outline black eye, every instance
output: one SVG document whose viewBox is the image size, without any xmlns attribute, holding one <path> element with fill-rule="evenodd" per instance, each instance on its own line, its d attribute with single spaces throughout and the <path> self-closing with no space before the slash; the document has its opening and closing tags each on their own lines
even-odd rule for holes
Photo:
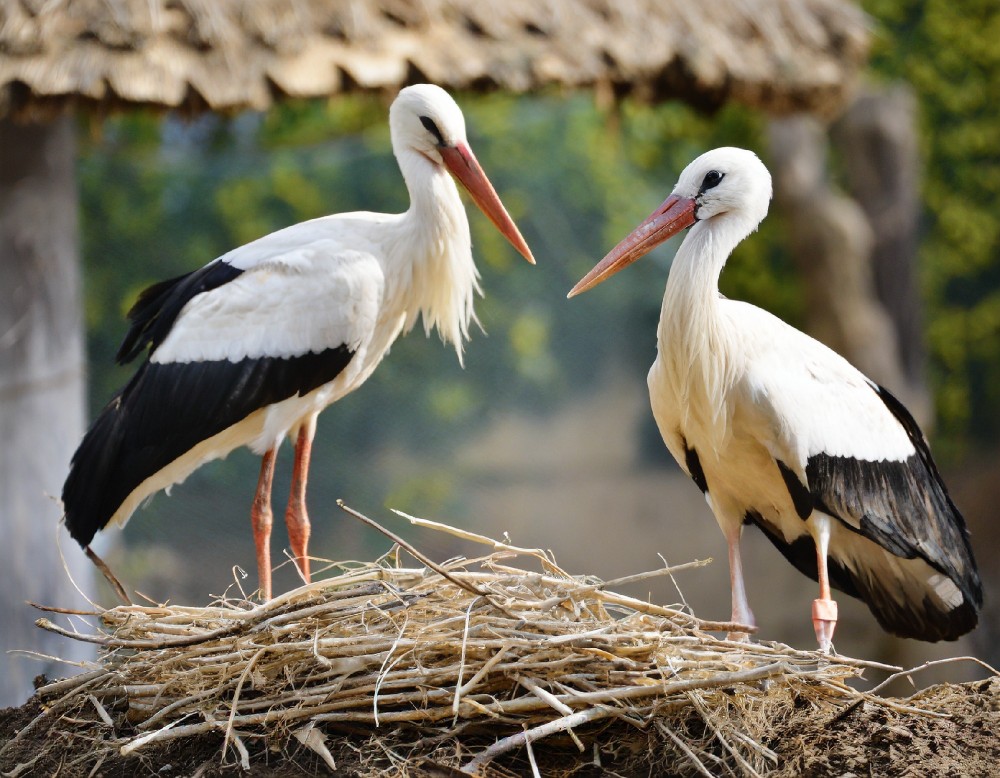
<svg viewBox="0 0 1000 778">
<path fill-rule="evenodd" d="M 717 170 L 711 170 L 704 177 L 699 193 L 700 194 L 718 185 L 724 179 L 724 173 L 722 173 Z"/>
<path fill-rule="evenodd" d="M 442 134 L 436 123 L 430 118 L 426 116 L 421 116 L 420 120 L 424 127 L 434 136 L 437 141 L 438 145 L 444 146 L 446 144 Z"/>
</svg>

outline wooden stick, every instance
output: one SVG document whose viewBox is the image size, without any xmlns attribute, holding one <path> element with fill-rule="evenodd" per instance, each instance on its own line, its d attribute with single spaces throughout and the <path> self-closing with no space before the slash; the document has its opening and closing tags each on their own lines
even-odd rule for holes
<svg viewBox="0 0 1000 778">
<path fill-rule="evenodd" d="M 82 548 L 86 555 L 99 570 L 108 582 L 115 593 L 125 605 L 130 605 L 131 601 L 125 589 L 120 582 L 107 565 L 92 549 L 88 544 Z"/>
<path fill-rule="evenodd" d="M 498 756 L 526 745 L 530 742 L 573 727 L 614 716 L 616 712 L 608 708 L 596 707 L 568 715 L 514 735 L 501 739 L 461 767 L 461 773 L 478 774 L 481 768 Z"/>
<path fill-rule="evenodd" d="M 425 556 L 409 543 L 399 536 L 383 527 L 373 520 L 348 506 L 342 500 L 338 499 L 337 504 L 342 510 L 371 527 L 377 530 L 409 553 L 422 563 L 456 585 L 493 603 L 490 593 L 485 592 L 470 584 L 463 582 Z"/>
<path fill-rule="evenodd" d="M 936 660 L 932 660 L 914 668 L 906 670 L 901 670 L 891 675 L 870 690 L 868 694 L 876 694 L 896 679 L 904 677 L 909 677 L 916 673 L 932 667 L 959 662 L 968 661 L 979 665 L 990 672 L 993 676 L 1000 676 L 1000 672 L 984 661 L 972 656 L 961 656 Z"/>
</svg>

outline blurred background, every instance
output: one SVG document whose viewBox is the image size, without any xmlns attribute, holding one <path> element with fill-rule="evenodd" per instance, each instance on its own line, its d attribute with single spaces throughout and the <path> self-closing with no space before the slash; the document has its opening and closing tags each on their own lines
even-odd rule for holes
<svg viewBox="0 0 1000 778">
<path fill-rule="evenodd" d="M 725 619 L 730 611 L 725 542 L 700 494 L 665 452 L 649 409 L 644 375 L 655 357 L 657 317 L 675 242 L 585 296 L 566 301 L 567 289 L 669 193 L 681 169 L 700 152 L 723 144 L 753 148 L 770 168 L 777 188 L 769 219 L 735 253 L 721 279 L 724 294 L 760 305 L 830 344 L 906 402 L 926 430 L 955 500 L 967 517 L 987 591 L 981 627 L 958 644 L 929 645 L 885 636 L 863 606 L 843 596 L 836 644 L 841 653 L 908 665 L 965 652 L 999 664 L 995 508 L 1000 500 L 1000 15 L 996 4 L 868 0 L 859 6 L 829 1 L 683 3 L 476 3 L 315 2 L 76 4 L 70 9 L 1 0 L 0 13 L 0 487 L 2 648 L 85 660 L 87 649 L 37 631 L 29 601 L 74 608 L 82 603 L 69 578 L 107 607 L 115 603 L 59 524 L 58 492 L 83 429 L 135 369 L 113 365 L 127 310 L 144 286 L 198 267 L 229 249 L 296 222 L 343 210 L 403 211 L 408 198 L 389 146 L 386 108 L 402 84 L 427 80 L 449 88 L 465 112 L 471 146 L 534 251 L 539 266 L 528 268 L 476 208 L 468 208 L 484 296 L 462 369 L 451 350 L 418 329 L 400 341 L 366 384 L 320 416 L 310 480 L 311 553 L 330 560 L 372 560 L 391 544 L 335 507 L 338 498 L 408 538 L 437 561 L 482 549 L 405 525 L 388 508 L 550 550 L 565 569 L 606 579 L 711 556 L 714 563 L 669 580 L 630 588 L 627 593 L 667 603 L 685 601 L 704 619 Z M 126 529 L 103 534 L 100 549 L 124 584 L 156 600 L 203 605 L 235 586 L 257 586 L 248 513 L 260 460 L 243 450 L 205 467 L 134 515 Z M 744 534 L 749 595 L 763 638 L 813 648 L 810 608 L 816 585 L 793 570 L 754 528 Z M 22 703 L 36 674 L 63 675 L 74 668 L 13 653 L 0 657 L 0 704 Z M 291 446 L 280 456 L 274 497 L 278 515 L 287 493 Z M 968 678 L 980 672 L 963 666 L 917 680 Z M 278 592 L 297 583 L 287 563 L 274 579 Z M 278 518 L 273 540 L 276 558 L 288 540 Z"/>
</svg>

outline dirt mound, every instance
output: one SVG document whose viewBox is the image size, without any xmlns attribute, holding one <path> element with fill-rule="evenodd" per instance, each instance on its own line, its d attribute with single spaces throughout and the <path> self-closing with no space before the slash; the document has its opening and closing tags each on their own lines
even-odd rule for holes
<svg viewBox="0 0 1000 778">
<path fill-rule="evenodd" d="M 970 684 L 934 686 L 906 700 L 890 700 L 943 715 L 934 718 L 867 701 L 845 704 L 841 711 L 816 710 L 806 699 L 791 707 L 785 717 L 773 722 L 773 734 L 762 743 L 775 754 L 776 764 L 761 774 L 769 776 L 969 776 L 996 776 L 1000 759 L 1000 678 Z M 4 776 L 64 775 L 71 776 L 99 775 L 109 778 L 140 776 L 311 776 L 331 774 L 329 768 L 316 753 L 301 744 L 276 753 L 263 742 L 250 743 L 250 771 L 222 758 L 223 735 L 209 734 L 152 747 L 134 756 L 109 755 L 98 764 L 88 756 L 96 732 L 105 726 L 94 709 L 72 722 L 48 719 L 0 757 L 0 770 Z M 677 768 L 677 745 L 653 727 L 642 733 L 629 724 L 613 723 L 604 727 L 576 731 L 587 749 L 583 755 L 568 737 L 554 738 L 534 747 L 534 759 L 542 775 L 604 776 L 661 774 L 671 765 Z M 463 755 L 493 741 L 486 732 L 459 735 L 449 742 L 428 743 L 422 751 L 385 749 L 381 758 L 370 758 L 373 742 L 392 743 L 393 731 L 358 728 L 331 728 L 328 745 L 340 776 L 396 775 L 455 776 Z M 37 696 L 23 706 L 0 711 L 0 748 L 43 712 Z M 499 758 L 480 774 L 494 776 L 531 774 L 530 760 L 523 749 Z M 719 768 L 729 760 L 722 746 L 716 748 Z M 700 775 L 698 769 L 689 764 L 679 775 Z M 733 774 L 732 768 L 710 769 L 713 774 Z"/>
<path fill-rule="evenodd" d="M 767 774 L 772 776 L 833 775 L 885 776 L 921 778 L 939 776 L 994 776 L 1000 771 L 1000 679 L 994 679 L 958 685 L 947 684 L 931 687 L 907 699 L 894 701 L 941 715 L 933 718 L 896 709 L 868 701 L 850 705 L 832 717 L 808 711 L 798 711 L 776 726 L 775 736 L 769 744 L 780 755 L 777 767 Z"/>
</svg>

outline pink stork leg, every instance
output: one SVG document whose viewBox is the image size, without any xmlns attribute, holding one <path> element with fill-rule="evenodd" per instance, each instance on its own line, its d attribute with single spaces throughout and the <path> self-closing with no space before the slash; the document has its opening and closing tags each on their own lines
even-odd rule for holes
<svg viewBox="0 0 1000 778">
<path fill-rule="evenodd" d="M 826 653 L 830 652 L 838 615 L 837 603 L 831 597 L 828 570 L 828 556 L 831 527 L 831 517 L 815 512 L 809 521 L 813 528 L 812 533 L 816 544 L 817 556 L 818 580 L 820 588 L 820 596 L 813 601 L 812 614 L 813 625 L 820 651 Z"/>
<path fill-rule="evenodd" d="M 312 443 L 316 427 L 316 416 L 312 415 L 300 428 L 296 440 L 290 495 L 285 517 L 292 553 L 299 571 L 306 583 L 310 581 L 309 559 L 307 553 L 307 547 L 310 534 L 310 524 L 306 508 L 306 490 Z"/>
<path fill-rule="evenodd" d="M 745 588 L 740 550 L 740 541 L 742 526 L 739 522 L 724 529 L 728 550 L 731 581 L 732 607 L 731 622 L 751 626 L 756 626 L 755 618 L 750 608 Z M 731 640 L 749 641 L 749 634 L 742 632 L 732 632 L 726 637 Z"/>
<path fill-rule="evenodd" d="M 251 518 L 257 559 L 260 597 L 264 601 L 270 600 L 271 595 L 270 535 L 273 522 L 271 504 L 271 494 L 275 463 L 276 448 L 272 448 L 263 455 L 258 483 L 251 510 Z"/>
</svg>

